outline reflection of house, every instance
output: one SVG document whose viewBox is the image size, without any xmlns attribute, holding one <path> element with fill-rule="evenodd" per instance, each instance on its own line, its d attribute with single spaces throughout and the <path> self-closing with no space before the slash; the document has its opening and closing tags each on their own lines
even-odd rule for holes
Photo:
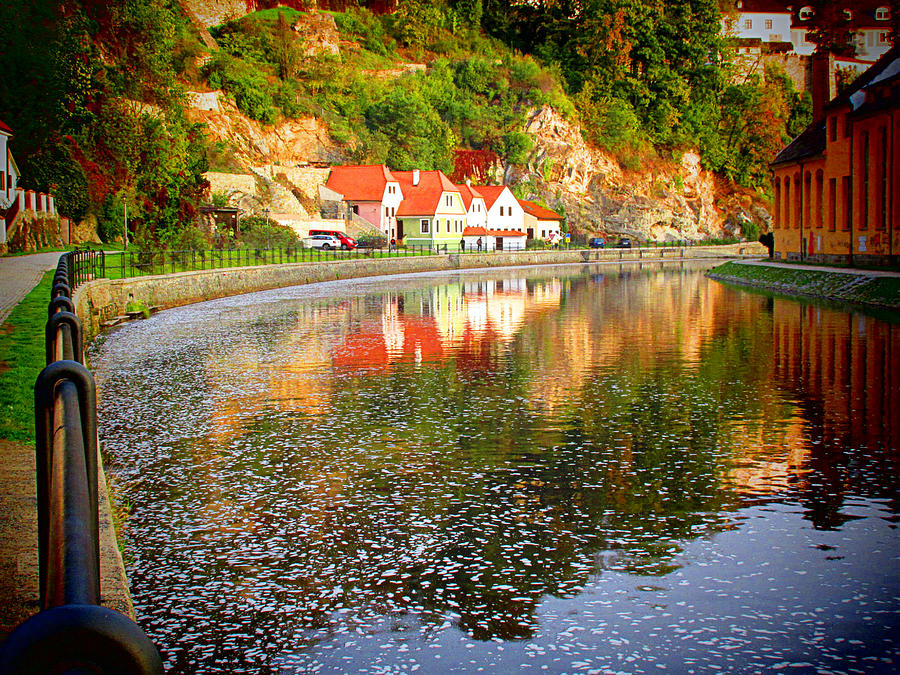
<svg viewBox="0 0 900 675">
<path fill-rule="evenodd" d="M 399 183 L 384 165 L 333 166 L 326 183 L 327 188 L 341 197 L 352 215 L 357 216 L 378 229 L 390 238 L 399 238 L 397 232 L 397 210 L 403 198 Z"/>
<path fill-rule="evenodd" d="M 895 47 L 860 77 L 841 95 L 827 103 L 832 88 L 833 72 L 831 57 L 817 53 L 813 58 L 813 88 L 814 122 L 776 157 L 771 166 L 774 174 L 774 220 L 775 256 L 782 258 L 827 261 L 867 260 L 881 264 L 895 260 L 900 246 L 900 171 L 895 170 L 900 162 L 900 48 Z"/>
<path fill-rule="evenodd" d="M 525 226 L 528 239 L 540 238 L 545 240 L 549 238 L 553 239 L 560 236 L 562 216 L 557 213 L 534 202 L 523 200 L 518 200 L 523 209 Z"/>
<path fill-rule="evenodd" d="M 444 245 L 455 249 L 458 245 L 466 223 L 466 209 L 459 189 L 442 171 L 424 171 L 414 170 L 396 172 L 392 174 L 400 184 L 403 198 L 397 211 L 397 238 L 403 240 L 407 245 L 433 247 Z"/>
</svg>

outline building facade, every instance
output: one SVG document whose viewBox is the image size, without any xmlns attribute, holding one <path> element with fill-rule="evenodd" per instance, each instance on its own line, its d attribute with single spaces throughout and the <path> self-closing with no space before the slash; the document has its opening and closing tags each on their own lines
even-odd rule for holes
<svg viewBox="0 0 900 675">
<path fill-rule="evenodd" d="M 815 53 L 813 67 L 814 122 L 779 154 L 772 163 L 774 202 L 773 230 L 775 242 L 774 256 L 781 259 L 884 264 L 895 263 L 900 246 L 900 150 L 900 49 L 893 48 L 857 79 L 845 92 L 825 103 L 819 101 L 829 89 L 830 57 Z"/>
</svg>

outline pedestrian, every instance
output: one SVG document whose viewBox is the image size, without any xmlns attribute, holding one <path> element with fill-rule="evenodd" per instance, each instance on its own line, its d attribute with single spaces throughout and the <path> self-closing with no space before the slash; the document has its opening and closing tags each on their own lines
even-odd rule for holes
<svg viewBox="0 0 900 675">
<path fill-rule="evenodd" d="M 465 251 L 465 241 L 463 237 L 460 241 L 460 251 L 463 252 Z"/>
<path fill-rule="evenodd" d="M 482 250 L 482 239 L 480 236 L 477 241 L 477 248 L 479 252 Z"/>
<path fill-rule="evenodd" d="M 392 238 L 389 243 L 389 252 L 390 252 L 394 250 L 396 246 L 396 239 Z"/>
</svg>

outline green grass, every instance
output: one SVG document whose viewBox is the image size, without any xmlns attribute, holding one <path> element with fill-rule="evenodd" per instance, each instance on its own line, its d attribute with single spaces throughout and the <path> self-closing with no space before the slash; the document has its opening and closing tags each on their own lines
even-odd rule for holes
<svg viewBox="0 0 900 675">
<path fill-rule="evenodd" d="M 34 440 L 34 410 L 33 389 L 35 380 L 45 365 L 44 331 L 53 272 L 47 272 L 39 284 L 16 306 L 0 329 L 0 438 L 32 444 Z"/>
<path fill-rule="evenodd" d="M 719 275 L 749 282 L 789 294 L 793 291 L 805 295 L 892 307 L 900 307 L 900 277 L 870 277 L 864 282 L 859 282 L 859 277 L 838 272 L 834 273 L 810 269 L 752 265 L 744 265 L 732 262 L 727 262 L 710 270 L 710 274 Z"/>
</svg>

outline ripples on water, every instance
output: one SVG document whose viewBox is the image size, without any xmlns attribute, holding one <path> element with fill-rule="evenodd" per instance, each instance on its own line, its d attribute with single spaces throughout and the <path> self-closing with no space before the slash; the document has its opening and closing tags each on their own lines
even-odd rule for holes
<svg viewBox="0 0 900 675">
<path fill-rule="evenodd" d="M 623 266 L 561 268 L 362 280 L 280 290 L 168 311 L 110 334 L 90 355 L 101 391 L 101 433 L 109 464 L 133 509 L 128 526 L 128 571 L 139 616 L 173 672 L 507 672 L 532 669 L 556 672 L 763 670 L 891 671 L 896 668 L 900 600 L 897 471 L 900 406 L 900 327 L 872 319 L 731 290 L 703 278 L 697 267 Z"/>
</svg>

